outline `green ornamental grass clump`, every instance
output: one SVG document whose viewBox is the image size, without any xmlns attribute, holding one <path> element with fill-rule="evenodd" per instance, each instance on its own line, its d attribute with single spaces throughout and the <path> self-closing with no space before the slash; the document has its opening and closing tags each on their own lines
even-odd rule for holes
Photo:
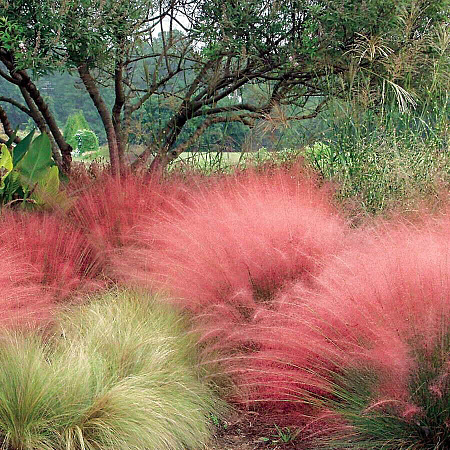
<svg viewBox="0 0 450 450">
<path fill-rule="evenodd" d="M 449 373 L 450 333 L 440 336 L 441 341 L 428 352 L 414 349 L 411 353 L 416 365 L 415 369 L 411 371 L 408 384 L 407 397 L 402 399 L 384 398 L 374 401 L 377 394 L 382 376 L 376 369 L 368 367 L 355 368 L 346 370 L 340 375 L 335 374 L 334 397 L 324 402 L 336 419 L 336 428 L 329 427 L 330 435 L 318 440 L 318 447 L 326 449 L 431 449 L 436 450 L 447 449 L 450 442 L 450 397 L 448 393 L 450 386 Z"/>
<path fill-rule="evenodd" d="M 63 414 L 57 394 L 63 391 L 64 387 L 62 380 L 57 377 L 54 368 L 47 358 L 48 349 L 38 337 L 9 331 L 3 332 L 0 341 L 0 438 L 1 448 L 10 449 L 41 449 L 46 450 L 62 448 L 60 437 L 61 430 L 55 428 Z"/>
<path fill-rule="evenodd" d="M 0 341 L 0 443 L 2 448 L 27 450 L 48 449 L 76 450 L 81 449 L 197 449 L 209 439 L 210 427 L 209 414 L 213 409 L 217 414 L 218 408 L 214 394 L 198 377 L 193 338 L 186 333 L 183 322 L 177 313 L 148 296 L 121 291 L 107 294 L 88 305 L 64 315 L 53 337 L 44 343 L 42 339 L 32 335 L 5 333 Z"/>
</svg>

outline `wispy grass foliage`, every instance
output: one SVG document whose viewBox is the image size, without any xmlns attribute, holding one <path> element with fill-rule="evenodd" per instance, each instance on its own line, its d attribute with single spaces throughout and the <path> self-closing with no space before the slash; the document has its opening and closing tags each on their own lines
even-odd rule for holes
<svg viewBox="0 0 450 450">
<path fill-rule="evenodd" d="M 425 198 L 429 207 L 441 203 L 440 193 L 447 191 L 450 185 L 450 159 L 448 130 L 449 98 L 444 98 L 432 105 L 417 106 L 417 110 L 401 113 L 394 106 L 386 107 L 379 113 L 363 110 L 352 103 L 337 103 L 328 115 L 324 115 L 322 124 L 324 128 L 323 135 L 315 145 L 306 148 L 305 153 L 306 158 L 314 168 L 319 173 L 327 180 L 335 180 L 339 186 L 337 193 L 339 198 L 344 201 L 350 199 L 356 202 L 361 212 L 368 216 L 385 213 L 393 209 L 403 211 L 416 210 Z"/>
<path fill-rule="evenodd" d="M 58 416 L 62 412 L 57 393 L 63 391 L 64 387 L 56 375 L 51 363 L 48 362 L 48 349 L 37 336 L 2 331 L 0 342 L 0 436 L 1 448 L 10 449 L 33 450 L 37 449 L 50 450 L 61 448 L 59 432 L 57 428 Z"/>
<path fill-rule="evenodd" d="M 28 261 L 8 246 L 0 242 L 0 327 L 33 326 L 46 321 L 50 318 L 50 314 L 54 300 L 54 298 L 39 285 L 35 280 L 33 271 Z"/>
<path fill-rule="evenodd" d="M 75 189 L 71 185 L 71 191 L 76 201 L 69 215 L 75 225 L 81 228 L 99 252 L 105 252 L 115 247 L 123 245 L 129 235 L 129 231 L 135 223 L 137 217 L 144 211 L 153 207 L 159 192 L 152 196 L 152 190 L 147 188 L 148 184 L 138 177 L 127 177 L 126 179 L 114 178 L 105 170 L 95 178 L 84 180 L 90 184 Z"/>
<path fill-rule="evenodd" d="M 197 449 L 208 440 L 210 429 L 209 414 L 211 410 L 218 412 L 221 407 L 210 389 L 200 381 L 192 342 L 179 315 L 147 296 L 120 292 L 108 294 L 73 313 L 68 312 L 52 339 L 46 344 L 35 336 L 3 334 L 0 343 L 0 378 L 2 382 L 0 389 L 0 438 L 4 447 L 16 450 L 59 449 L 71 450 L 88 449 Z"/>
<path fill-rule="evenodd" d="M 74 227 L 54 215 L 37 213 L 33 214 L 8 212 L 3 214 L 1 222 L 4 231 L 0 234 L 0 243 L 25 262 L 25 267 L 22 269 L 28 278 L 46 290 L 53 296 L 55 301 L 60 300 L 72 295 L 78 290 L 85 290 L 96 286 L 93 280 L 99 273 L 100 269 L 98 261 L 92 247 L 81 232 Z"/>
<path fill-rule="evenodd" d="M 415 227 L 390 223 L 359 233 L 352 247 L 333 260 L 317 278 L 313 289 L 298 283 L 278 297 L 273 311 L 260 310 L 257 330 L 260 350 L 247 360 L 239 358 L 242 379 L 247 381 L 249 402 L 279 406 L 277 419 L 300 423 L 319 435 L 318 448 L 436 448 L 447 448 L 450 441 L 449 425 L 450 283 L 450 255 L 449 222 L 448 218 L 425 221 Z M 304 417 L 313 413 L 314 421 Z M 269 360 L 273 365 L 267 370 Z"/>
<path fill-rule="evenodd" d="M 308 175 L 294 170 L 248 171 L 220 178 L 197 191 L 190 201 L 177 207 L 177 214 L 160 215 L 154 220 L 143 220 L 140 230 L 141 248 L 135 248 L 123 254 L 118 267 L 119 275 L 125 283 L 135 282 L 149 289 L 161 289 L 169 292 L 173 301 L 193 314 L 197 328 L 205 345 L 204 350 L 225 358 L 231 353 L 253 351 L 254 344 L 247 334 L 253 325 L 255 310 L 261 307 L 270 308 L 279 290 L 296 278 L 309 283 L 320 266 L 321 260 L 339 248 L 347 230 L 346 224 L 329 202 L 330 194 L 326 189 L 319 189 Z"/>
<path fill-rule="evenodd" d="M 101 300 L 93 303 L 87 308 L 81 308 L 78 313 L 70 312 L 61 329 L 66 341 L 66 355 L 68 367 L 86 358 L 91 359 L 91 379 L 79 375 L 74 384 L 81 383 L 84 394 L 80 395 L 80 390 L 66 392 L 69 396 L 66 404 L 78 403 L 73 409 L 71 420 L 67 424 L 67 433 L 95 447 L 96 442 L 116 441 L 112 448 L 159 448 L 163 449 L 196 448 L 206 441 L 209 435 L 209 413 L 213 408 L 220 410 L 211 391 L 201 383 L 196 369 L 195 342 L 192 336 L 186 333 L 186 327 L 180 316 L 167 306 L 156 302 L 154 298 L 136 293 L 118 292 L 103 296 Z"/>
<path fill-rule="evenodd" d="M 99 169 L 94 176 L 81 176 L 68 187 L 75 204 L 65 217 L 86 236 L 90 244 L 94 249 L 104 269 L 108 270 L 109 258 L 113 252 L 134 242 L 134 229 L 142 217 L 151 217 L 162 209 L 167 211 L 171 209 L 172 201 L 176 199 L 180 200 L 185 197 L 188 186 L 193 187 L 186 180 L 182 182 L 175 177 L 171 180 L 163 180 L 150 176 L 135 174 L 129 174 L 120 178 L 112 177 L 107 169 Z"/>
</svg>

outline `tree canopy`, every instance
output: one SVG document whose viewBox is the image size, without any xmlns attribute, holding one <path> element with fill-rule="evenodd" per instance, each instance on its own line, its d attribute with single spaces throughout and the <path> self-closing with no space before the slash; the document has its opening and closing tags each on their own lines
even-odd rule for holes
<svg viewBox="0 0 450 450">
<path fill-rule="evenodd" d="M 143 163 L 154 154 L 153 169 L 161 170 L 194 142 L 210 127 L 220 123 L 235 123 L 251 128 L 260 120 L 277 114 L 287 121 L 314 117 L 325 107 L 328 100 L 354 88 L 365 89 L 373 106 L 380 102 L 387 89 L 392 90 L 404 107 L 414 102 L 414 89 L 421 87 L 411 82 L 412 77 L 421 79 L 431 72 L 427 68 L 441 64 L 440 75 L 448 65 L 448 5 L 448 0 L 289 0 L 285 1 L 263 0 L 220 1 L 216 0 L 16 0 L 12 2 L 0 0 L 0 77 L 19 88 L 24 101 L 20 103 L 1 93 L 0 102 L 13 105 L 32 117 L 39 129 L 50 134 L 55 157 L 62 170 L 69 171 L 71 151 L 36 83 L 40 76 L 58 71 L 78 75 L 100 116 L 106 133 L 113 172 L 120 173 L 125 163 L 124 156 L 134 122 L 140 120 L 139 112 L 143 106 L 148 113 L 159 114 L 160 110 L 149 105 L 164 104 L 164 119 L 154 116 L 148 135 L 143 138 L 146 148 L 137 163 Z M 112 101 L 105 98 L 105 85 L 115 92 Z M 243 90 L 249 86 L 258 87 L 258 95 L 247 95 L 253 90 Z M 439 83 L 448 83 L 444 76 Z"/>
</svg>

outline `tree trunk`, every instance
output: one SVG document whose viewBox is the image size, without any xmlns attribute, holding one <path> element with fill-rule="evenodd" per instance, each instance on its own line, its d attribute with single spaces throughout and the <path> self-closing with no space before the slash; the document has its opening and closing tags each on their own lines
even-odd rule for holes
<svg viewBox="0 0 450 450">
<path fill-rule="evenodd" d="M 166 169 L 170 161 L 169 155 L 168 155 L 167 151 L 163 150 L 157 154 L 150 165 L 149 171 L 153 174 L 157 175 L 158 176 L 162 176 L 162 175 Z"/>
<path fill-rule="evenodd" d="M 14 135 L 14 131 L 12 128 L 7 115 L 6 111 L 0 106 L 0 122 L 2 123 L 5 134 L 10 138 Z M 20 142 L 20 138 L 16 136 L 14 139 L 14 143 L 18 144 Z"/>
<path fill-rule="evenodd" d="M 123 86 L 123 66 L 121 59 L 122 48 L 116 55 L 117 58 L 114 75 L 115 89 L 115 102 L 112 111 L 112 120 L 116 136 L 116 140 L 117 144 L 119 165 L 122 172 L 124 169 L 124 164 L 125 142 L 122 127 L 121 113 L 125 103 L 125 96 Z"/>
<path fill-rule="evenodd" d="M 111 171 L 113 175 L 120 176 L 120 166 L 119 151 L 117 141 L 118 136 L 117 136 L 111 116 L 109 113 L 107 106 L 100 94 L 95 81 L 90 73 L 86 63 L 78 67 L 78 71 L 81 79 L 89 94 L 101 118 L 105 129 L 108 143 L 110 157 Z"/>
<path fill-rule="evenodd" d="M 7 68 L 14 83 L 18 85 L 37 125 L 41 132 L 48 132 L 51 142 L 53 142 L 52 148 L 54 157 L 59 167 L 64 173 L 69 174 L 71 165 L 72 158 L 71 154 L 72 150 L 71 146 L 67 144 L 54 118 L 49 109 L 47 104 L 41 96 L 39 91 L 25 70 L 17 70 L 11 53 L 3 50 L 0 54 L 1 60 Z M 59 151 L 54 146 L 55 141 Z M 59 154 L 60 150 L 62 159 Z"/>
<path fill-rule="evenodd" d="M 57 164 L 59 169 L 64 173 L 64 167 L 59 149 L 52 135 L 49 131 L 45 121 L 42 115 L 34 103 L 29 93 L 23 86 L 19 86 L 23 97 L 30 111 L 32 117 L 38 128 L 41 133 L 46 133 L 49 137 L 52 149 L 52 153 L 55 160 Z"/>
<path fill-rule="evenodd" d="M 62 169 L 64 173 L 69 174 L 72 160 L 72 148 L 65 140 L 54 118 L 49 109 L 47 104 L 41 96 L 39 91 L 28 75 L 24 70 L 18 72 L 23 81 L 22 85 L 30 95 L 43 117 L 61 152 L 62 160 Z"/>
</svg>

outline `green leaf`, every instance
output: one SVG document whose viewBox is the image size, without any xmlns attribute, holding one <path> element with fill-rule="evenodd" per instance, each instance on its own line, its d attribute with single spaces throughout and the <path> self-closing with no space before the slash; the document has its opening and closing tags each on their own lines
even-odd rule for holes
<svg viewBox="0 0 450 450">
<path fill-rule="evenodd" d="M 53 165 L 50 141 L 47 135 L 44 133 L 34 139 L 25 155 L 16 167 L 21 176 L 22 182 L 23 182 L 29 185 L 34 185 L 43 177 L 49 167 Z"/>
<path fill-rule="evenodd" d="M 13 150 L 13 165 L 16 166 L 23 157 L 27 151 L 32 141 L 33 136 L 35 131 L 33 129 L 26 137 L 22 139 L 20 143 L 15 146 Z"/>
<path fill-rule="evenodd" d="M 53 166 L 48 168 L 44 175 L 40 179 L 36 188 L 31 197 L 39 204 L 44 204 L 58 196 L 60 184 L 59 175 L 59 171 L 57 166 Z"/>
<path fill-rule="evenodd" d="M 45 175 L 39 183 L 41 189 L 50 195 L 57 195 L 59 191 L 60 183 L 59 174 L 59 170 L 57 166 L 50 167 Z"/>
<path fill-rule="evenodd" d="M 13 170 L 8 178 L 6 179 L 7 183 L 7 190 L 8 194 L 12 199 L 12 195 L 21 187 L 21 184 L 19 178 L 19 174 L 17 171 Z"/>
<path fill-rule="evenodd" d="M 6 145 L 2 145 L 1 147 L 0 156 L 0 172 L 1 176 L 0 181 L 0 189 L 4 190 L 5 186 L 5 178 L 9 175 L 13 168 L 12 158 L 10 153 Z"/>
</svg>

